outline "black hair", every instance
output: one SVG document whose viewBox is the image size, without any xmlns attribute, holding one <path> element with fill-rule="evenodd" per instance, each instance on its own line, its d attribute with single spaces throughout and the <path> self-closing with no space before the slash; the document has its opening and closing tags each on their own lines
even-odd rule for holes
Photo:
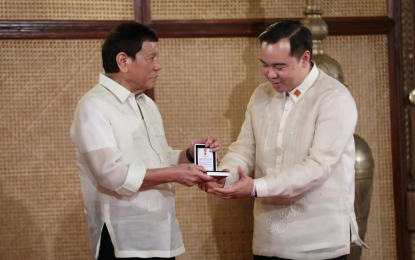
<svg viewBox="0 0 415 260">
<path fill-rule="evenodd" d="M 112 29 L 102 46 L 102 55 L 103 67 L 106 73 L 115 73 L 119 72 L 119 68 L 116 61 L 116 57 L 120 52 L 124 52 L 127 56 L 132 58 L 134 61 L 136 53 L 140 51 L 142 47 L 143 42 L 147 41 L 154 42 L 158 42 L 158 38 L 156 34 L 150 29 L 146 26 L 135 22 L 129 23 L 123 23 Z"/>
<path fill-rule="evenodd" d="M 310 51 L 310 63 L 312 56 L 312 46 L 313 48 L 312 35 L 310 30 L 298 21 L 288 20 L 283 20 L 283 21 L 270 25 L 258 38 L 260 41 L 260 43 L 266 42 L 267 43 L 274 44 L 278 42 L 282 39 L 287 38 L 290 43 L 290 56 L 295 56 L 299 61 L 306 50 Z"/>
</svg>

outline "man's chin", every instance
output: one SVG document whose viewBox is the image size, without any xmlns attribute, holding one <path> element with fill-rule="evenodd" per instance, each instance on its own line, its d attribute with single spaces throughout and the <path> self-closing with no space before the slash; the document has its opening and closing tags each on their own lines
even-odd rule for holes
<svg viewBox="0 0 415 260">
<path fill-rule="evenodd" d="M 284 89 L 284 84 L 282 82 L 276 83 L 270 82 L 272 86 L 273 86 L 275 90 L 279 92 L 283 89 Z"/>
<path fill-rule="evenodd" d="M 146 90 L 150 90 L 154 88 L 155 86 L 155 84 L 149 84 L 146 89 Z"/>
<path fill-rule="evenodd" d="M 279 87 L 273 86 L 275 90 L 279 93 L 285 93 L 286 92 L 284 88 L 281 86 Z"/>
</svg>

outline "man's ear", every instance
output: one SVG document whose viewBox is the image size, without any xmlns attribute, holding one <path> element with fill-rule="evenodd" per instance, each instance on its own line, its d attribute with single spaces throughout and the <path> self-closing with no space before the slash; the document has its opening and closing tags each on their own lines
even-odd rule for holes
<svg viewBox="0 0 415 260">
<path fill-rule="evenodd" d="M 120 72 L 128 72 L 127 62 L 128 56 L 126 53 L 122 52 L 121 52 L 117 54 L 116 59 L 117 64 L 120 70 Z"/>
<path fill-rule="evenodd" d="M 304 67 L 306 67 L 309 62 L 310 64 L 310 58 L 311 54 L 307 49 L 303 54 L 301 59 L 301 63 L 302 67 L 306 68 Z"/>
</svg>

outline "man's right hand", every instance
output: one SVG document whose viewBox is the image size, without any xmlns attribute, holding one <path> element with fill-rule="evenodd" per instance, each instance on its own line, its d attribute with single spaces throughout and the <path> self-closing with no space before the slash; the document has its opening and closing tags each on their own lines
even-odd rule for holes
<svg viewBox="0 0 415 260">
<path fill-rule="evenodd" d="M 198 184 L 199 189 L 206 192 L 213 189 L 214 188 L 223 188 L 224 185 L 226 180 L 226 177 L 225 177 L 218 179 L 219 178 L 214 178 L 216 179 L 212 182 L 207 182 Z"/>
<path fill-rule="evenodd" d="M 211 182 L 215 180 L 215 178 L 204 173 L 206 170 L 204 167 L 193 164 L 183 164 L 176 166 L 172 167 L 174 172 L 175 177 L 174 178 L 174 182 L 175 182 L 179 183 L 188 187 L 190 187 L 196 184 L 208 182 Z"/>
</svg>

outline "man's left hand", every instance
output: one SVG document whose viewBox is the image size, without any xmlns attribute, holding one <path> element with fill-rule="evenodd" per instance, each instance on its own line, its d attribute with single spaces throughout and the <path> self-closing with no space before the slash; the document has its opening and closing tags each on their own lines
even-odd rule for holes
<svg viewBox="0 0 415 260">
<path fill-rule="evenodd" d="M 207 191 L 207 192 L 212 194 L 220 198 L 227 199 L 240 199 L 249 197 L 252 193 L 254 185 L 253 179 L 245 175 L 241 167 L 239 165 L 238 167 L 239 181 L 234 185 L 228 188 L 214 188 Z"/>
<path fill-rule="evenodd" d="M 221 140 L 222 139 L 218 138 L 213 137 L 215 136 L 209 135 L 205 137 L 204 137 L 198 141 L 192 141 L 191 144 L 189 151 L 193 156 L 194 154 L 194 144 L 205 144 L 205 147 L 211 147 L 213 152 L 217 152 L 221 150 Z"/>
</svg>

